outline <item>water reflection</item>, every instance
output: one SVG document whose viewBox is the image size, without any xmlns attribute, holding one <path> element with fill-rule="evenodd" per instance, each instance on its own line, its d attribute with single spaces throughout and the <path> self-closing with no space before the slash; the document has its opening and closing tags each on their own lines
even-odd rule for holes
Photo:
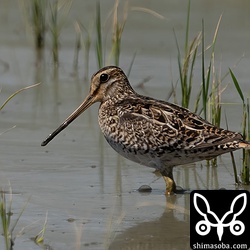
<svg viewBox="0 0 250 250">
<path fill-rule="evenodd" d="M 178 195 L 176 196 L 166 197 L 166 204 L 165 209 L 161 216 L 153 221 L 149 216 L 148 221 L 144 222 L 140 222 L 135 226 L 128 229 L 121 233 L 117 232 L 117 236 L 113 240 L 108 249 L 134 249 L 138 250 L 143 249 L 157 249 L 161 250 L 170 249 L 190 249 L 189 244 L 189 211 L 188 209 L 189 205 L 188 200 L 190 195 L 186 195 L 183 197 Z M 154 214 L 154 209 L 152 205 L 144 205 L 144 213 Z M 150 195 L 148 198 L 150 199 Z"/>
</svg>

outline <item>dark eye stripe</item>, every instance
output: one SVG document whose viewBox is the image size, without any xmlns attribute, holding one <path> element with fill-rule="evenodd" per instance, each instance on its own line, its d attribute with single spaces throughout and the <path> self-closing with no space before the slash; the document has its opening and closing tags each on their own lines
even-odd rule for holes
<svg viewBox="0 0 250 250">
<path fill-rule="evenodd" d="M 100 83 L 104 83 L 108 81 L 109 77 L 109 75 L 104 73 L 100 75 Z"/>
</svg>

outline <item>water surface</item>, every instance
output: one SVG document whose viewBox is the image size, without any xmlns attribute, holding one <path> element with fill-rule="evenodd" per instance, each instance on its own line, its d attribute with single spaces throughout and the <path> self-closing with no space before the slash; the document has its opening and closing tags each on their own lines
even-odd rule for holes
<svg viewBox="0 0 250 250">
<path fill-rule="evenodd" d="M 23 15 L 15 1 L 3 1 L 0 14 L 1 20 L 0 54 L 1 98 L 2 102 L 15 91 L 23 87 L 41 81 L 40 86 L 21 93 L 12 100 L 1 112 L 1 133 L 16 125 L 17 127 L 1 135 L 0 181 L 2 189 L 8 191 L 10 182 L 13 194 L 13 219 L 16 218 L 23 205 L 28 201 L 28 205 L 18 224 L 15 233 L 26 227 L 22 236 L 18 237 L 15 243 L 16 249 L 41 249 L 31 240 L 41 229 L 48 211 L 48 219 L 44 244 L 53 249 L 189 249 L 189 194 L 168 197 L 164 195 L 165 182 L 154 174 L 152 169 L 140 166 L 117 155 L 104 140 L 97 124 L 98 103 L 88 110 L 46 147 L 40 147 L 41 142 L 82 102 L 88 91 L 89 83 L 85 82 L 83 54 L 80 54 L 79 69 L 78 75 L 73 70 L 75 33 L 73 23 L 77 18 L 88 27 L 94 22 L 95 5 L 93 1 L 84 1 L 75 0 L 63 27 L 60 42 L 60 64 L 58 70 L 54 72 L 49 42 L 43 60 L 39 64 L 32 43 L 32 36 L 24 22 Z M 164 20 L 146 13 L 130 10 L 124 32 L 120 65 L 127 72 L 134 53 L 138 52 L 130 75 L 131 84 L 141 93 L 166 100 L 172 83 L 178 81 L 177 52 L 173 31 L 174 28 L 181 47 L 184 43 L 187 6 L 180 1 L 131 1 L 131 6 L 139 6 L 152 9 L 162 15 Z M 205 22 L 206 44 L 211 42 L 219 16 L 223 13 L 216 49 L 216 63 L 218 76 L 227 74 L 229 66 L 233 69 L 246 95 L 249 91 L 250 18 L 249 13 L 250 6 L 249 1 L 216 1 L 192 1 L 190 25 L 190 39 L 197 35 L 201 28 L 202 18 Z M 216 189 L 221 188 L 236 189 L 230 155 L 226 154 L 218 159 L 218 168 L 207 167 L 205 162 L 175 168 L 174 173 L 177 184 L 188 189 Z M 229 76 L 223 82 L 224 86 L 228 85 L 223 95 L 223 103 L 223 111 L 227 116 L 229 128 L 236 131 L 241 131 L 241 110 L 240 99 Z M 201 65 L 196 63 L 194 79 L 195 84 L 193 96 L 195 97 L 201 82 Z M 90 54 L 90 65 L 88 79 L 97 69 L 93 44 Z M 106 19 L 112 7 L 113 1 L 101 3 L 103 21 Z M 136 190 L 143 184 L 151 185 L 153 191 L 148 194 L 141 194 Z M 146 77 L 151 77 L 150 81 L 144 84 L 144 88 L 135 87 Z M 238 151 L 235 156 L 239 170 L 242 153 Z M 3 238 L 0 238 L 0 248 L 3 249 Z M 107 31 L 107 45 L 111 39 Z M 226 127 L 223 114 L 222 126 Z M 110 29 L 106 23 L 106 30 Z"/>
</svg>

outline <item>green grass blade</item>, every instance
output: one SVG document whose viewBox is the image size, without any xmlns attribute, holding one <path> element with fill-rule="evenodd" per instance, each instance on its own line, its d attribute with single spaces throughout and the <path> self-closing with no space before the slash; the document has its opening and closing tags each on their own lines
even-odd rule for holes
<svg viewBox="0 0 250 250">
<path fill-rule="evenodd" d="M 97 3 L 96 10 L 96 30 L 97 34 L 96 49 L 97 55 L 98 67 L 101 68 L 103 67 L 103 58 L 102 37 L 101 19 L 100 4 L 99 0 Z"/>
<path fill-rule="evenodd" d="M 42 230 L 36 235 L 34 240 L 37 245 L 38 243 L 38 245 L 43 243 L 44 241 L 44 235 L 46 230 L 48 217 L 48 212 L 47 210 L 45 220 Z"/>
<path fill-rule="evenodd" d="M 243 103 L 245 103 L 244 95 L 243 94 L 239 84 L 235 76 L 230 68 L 229 67 L 229 71 L 234 84 L 237 90 L 239 95 L 240 95 L 241 98 Z"/>
<path fill-rule="evenodd" d="M 205 64 L 205 50 L 204 39 L 205 41 L 204 34 L 204 20 L 202 20 L 202 43 L 201 41 L 202 47 L 202 100 L 203 106 L 204 118 L 207 119 L 207 93 L 206 88 L 207 90 L 206 81 Z"/>
<path fill-rule="evenodd" d="M 240 183 L 238 177 L 236 163 L 234 157 L 233 152 L 230 152 L 232 162 L 233 166 L 234 176 L 236 185 L 237 184 L 239 184 Z"/>
<path fill-rule="evenodd" d="M 30 88 L 40 85 L 40 83 L 39 83 L 29 86 L 23 88 L 19 90 L 14 93 L 9 97 L 8 98 L 0 107 L 0 110 L 2 110 L 7 103 L 15 96 L 19 93 Z"/>
<path fill-rule="evenodd" d="M 195 47 L 191 63 L 189 77 L 189 81 L 188 94 L 188 98 L 190 101 L 191 95 L 192 86 L 193 80 L 193 76 L 194 66 L 196 61 L 198 48 L 198 45 L 195 46 L 197 47 Z"/>
<path fill-rule="evenodd" d="M 187 17 L 186 24 L 186 31 L 185 46 L 185 53 L 187 56 L 188 50 L 189 34 L 189 26 L 190 20 L 189 22 L 190 18 L 190 12 L 191 4 L 191 0 L 189 0 L 188 3 Z"/>
<path fill-rule="evenodd" d="M 182 95 L 182 106 L 184 106 L 184 104 L 183 97 L 185 92 L 184 88 L 185 88 L 183 76 L 183 70 L 181 60 L 181 56 L 180 49 L 177 38 L 175 31 L 176 30 L 173 30 L 176 44 L 177 50 L 177 57 L 178 67 L 180 80 Z"/>
<path fill-rule="evenodd" d="M 5 194 L 3 190 L 0 190 L 1 194 L 0 203 L 0 217 L 2 222 L 2 226 L 3 234 L 5 240 L 5 244 L 6 250 L 9 250 L 10 248 L 9 225 L 6 213 L 6 201 Z"/>
<path fill-rule="evenodd" d="M 246 138 L 249 142 L 250 138 L 250 111 L 249 98 L 247 98 L 246 110 L 247 114 L 247 138 Z"/>
<path fill-rule="evenodd" d="M 212 44 L 212 55 L 210 56 L 213 56 L 215 52 L 215 48 L 216 42 L 218 35 L 219 27 L 221 22 L 222 16 L 223 15 L 221 15 L 218 21 L 215 31 Z"/>
<path fill-rule="evenodd" d="M 10 230 L 11 236 L 13 232 L 23 213 L 28 205 L 29 201 L 31 197 L 29 197 L 29 198 L 22 208 L 13 224 L 11 228 L 10 229 Z M 13 237 L 12 240 L 14 241 L 16 237 Z"/>
<path fill-rule="evenodd" d="M 133 63 L 134 65 L 135 58 L 137 53 L 135 52 L 133 55 L 131 62 L 129 66 L 129 68 L 127 72 L 127 76 L 129 77 L 132 69 Z"/>
</svg>

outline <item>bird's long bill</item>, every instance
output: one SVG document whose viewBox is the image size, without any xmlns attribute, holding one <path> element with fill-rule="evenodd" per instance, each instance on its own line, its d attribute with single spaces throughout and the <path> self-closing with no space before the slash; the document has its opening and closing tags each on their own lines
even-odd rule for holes
<svg viewBox="0 0 250 250">
<path fill-rule="evenodd" d="M 55 131 L 48 135 L 48 136 L 41 144 L 41 146 L 45 146 L 58 134 L 63 130 L 72 122 L 82 113 L 90 106 L 95 102 L 95 101 L 92 95 L 88 95 L 81 105 L 60 125 Z"/>
</svg>

